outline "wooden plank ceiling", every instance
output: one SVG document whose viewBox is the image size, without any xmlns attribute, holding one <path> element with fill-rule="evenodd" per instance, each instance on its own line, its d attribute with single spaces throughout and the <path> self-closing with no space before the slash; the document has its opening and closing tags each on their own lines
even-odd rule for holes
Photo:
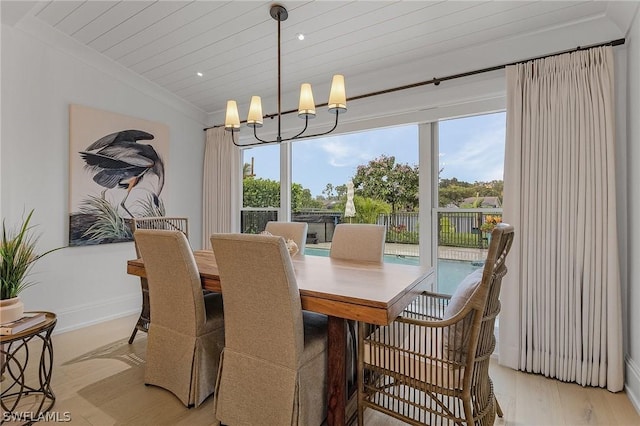
<svg viewBox="0 0 640 426">
<path fill-rule="evenodd" d="M 53 1 L 36 3 L 29 13 L 60 31 L 163 87 L 206 112 L 222 111 L 228 98 L 246 102 L 253 93 L 273 98 L 276 92 L 277 64 L 277 23 L 268 15 L 272 2 L 250 1 Z M 281 3 L 288 9 L 289 18 L 282 23 L 282 85 L 294 92 L 302 81 L 326 89 L 333 73 L 344 73 L 348 82 L 357 76 L 403 64 L 409 67 L 419 58 L 435 56 L 586 20 L 594 20 L 607 14 L 612 2 L 596 1 L 286 1 Z M 371 81 L 371 91 L 390 87 L 390 82 Z M 316 93 L 316 103 L 326 102 L 326 93 Z M 296 39 L 299 33 L 306 35 L 303 41 Z"/>
</svg>

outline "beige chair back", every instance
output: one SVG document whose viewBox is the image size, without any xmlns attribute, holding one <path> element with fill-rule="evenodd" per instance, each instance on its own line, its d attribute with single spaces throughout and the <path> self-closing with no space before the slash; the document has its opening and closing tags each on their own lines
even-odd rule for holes
<svg viewBox="0 0 640 426">
<path fill-rule="evenodd" d="M 134 235 L 135 241 L 144 261 L 145 269 L 149 283 L 149 294 L 151 313 L 153 317 L 153 324 L 175 330 L 180 333 L 196 336 L 205 323 L 205 311 L 200 278 L 192 250 L 184 233 L 180 231 L 138 229 Z"/>
<path fill-rule="evenodd" d="M 321 315 L 302 312 L 300 296 L 291 259 L 283 237 L 251 234 L 213 234 L 211 241 L 218 267 L 224 302 L 225 330 L 225 345 L 221 358 L 214 396 L 214 407 L 216 418 L 220 423 L 231 425 L 291 426 L 321 425 L 326 415 L 327 318 Z"/>
<path fill-rule="evenodd" d="M 357 260 L 383 263 L 385 235 L 385 226 L 372 224 L 339 224 L 335 227 L 329 257 L 339 259 Z"/>
<path fill-rule="evenodd" d="M 224 302 L 225 330 L 225 348 L 292 369 L 298 368 L 304 345 L 303 323 L 300 296 L 291 260 L 283 238 L 279 236 L 273 236 L 246 234 L 213 234 L 211 240 L 219 271 Z"/>
<path fill-rule="evenodd" d="M 184 233 L 188 237 L 188 219 L 183 217 L 142 217 L 131 220 L 131 230 L 133 235 L 139 229 L 157 229 L 178 230 Z M 147 332 L 150 324 L 150 310 L 148 292 L 148 283 L 146 278 L 141 277 L 142 303 L 140 316 L 135 326 L 129 339 L 129 344 L 132 344 L 138 330 Z M 137 243 L 134 242 L 137 257 L 140 258 L 141 256 Z"/>
<path fill-rule="evenodd" d="M 188 218 L 184 217 L 148 217 L 133 218 L 131 223 L 132 227 L 132 233 L 134 233 L 140 229 L 173 230 L 181 231 L 188 239 L 189 235 L 188 228 Z M 140 258 L 140 254 L 136 244 L 136 253 Z"/>
<path fill-rule="evenodd" d="M 298 251 L 296 255 L 304 255 L 304 252 L 306 244 L 306 240 L 308 229 L 308 224 L 304 222 L 284 222 L 268 221 L 264 230 L 274 235 L 284 237 L 285 239 L 290 239 L 294 241 L 298 247 Z"/>
</svg>

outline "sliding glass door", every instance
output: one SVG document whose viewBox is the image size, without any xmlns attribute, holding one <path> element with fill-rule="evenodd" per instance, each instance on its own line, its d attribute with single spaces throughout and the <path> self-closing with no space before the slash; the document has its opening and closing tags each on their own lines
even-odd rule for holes
<svg viewBox="0 0 640 426">
<path fill-rule="evenodd" d="M 459 282 L 472 271 L 483 266 L 493 224 L 500 221 L 502 217 L 504 158 L 505 136 L 505 112 L 439 121 L 438 126 L 436 166 L 438 175 L 437 194 L 437 206 L 433 212 L 434 227 L 437 238 L 437 288 L 439 292 L 447 294 L 453 293 Z"/>
</svg>

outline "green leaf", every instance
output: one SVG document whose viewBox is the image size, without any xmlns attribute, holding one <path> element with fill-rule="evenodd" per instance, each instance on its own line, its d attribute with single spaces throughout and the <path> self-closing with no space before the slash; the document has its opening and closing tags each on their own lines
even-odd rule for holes
<svg viewBox="0 0 640 426">
<path fill-rule="evenodd" d="M 4 218 L 2 225 L 2 238 L 0 244 L 0 299 L 7 299 L 15 297 L 21 292 L 35 283 L 28 281 L 27 278 L 34 263 L 41 258 L 48 254 L 61 248 L 52 249 L 40 254 L 36 254 L 35 250 L 37 241 L 40 236 L 32 234 L 33 228 L 30 223 L 34 210 L 31 210 L 21 225 L 15 230 L 8 229 Z"/>
</svg>

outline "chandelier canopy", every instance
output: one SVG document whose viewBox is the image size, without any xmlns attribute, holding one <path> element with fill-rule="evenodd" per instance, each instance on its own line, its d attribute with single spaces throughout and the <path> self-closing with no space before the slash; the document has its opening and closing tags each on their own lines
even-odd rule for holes
<svg viewBox="0 0 640 426">
<path fill-rule="evenodd" d="M 228 100 L 225 121 L 225 130 L 232 132 L 232 142 L 237 146 L 251 146 L 266 143 L 279 143 L 285 141 L 327 135 L 337 128 L 340 113 L 346 112 L 346 97 L 344 75 L 333 75 L 328 105 L 328 112 L 335 114 L 335 122 L 332 128 L 325 132 L 315 134 L 303 135 L 308 127 L 308 120 L 316 116 L 316 108 L 310 83 L 301 84 L 298 112 L 298 116 L 305 120 L 304 129 L 292 137 L 283 138 L 281 132 L 281 117 L 282 113 L 281 102 L 281 22 L 288 18 L 288 12 L 283 6 L 275 4 L 270 7 L 270 16 L 277 21 L 278 47 L 277 55 L 278 77 L 278 87 L 277 100 L 278 106 L 277 115 L 278 126 L 276 140 L 265 140 L 258 137 L 256 129 L 263 126 L 262 104 L 260 96 L 252 96 L 246 123 L 247 127 L 253 127 L 255 139 L 259 142 L 239 145 L 235 139 L 235 135 L 240 129 L 240 123 L 236 100 Z"/>
</svg>

